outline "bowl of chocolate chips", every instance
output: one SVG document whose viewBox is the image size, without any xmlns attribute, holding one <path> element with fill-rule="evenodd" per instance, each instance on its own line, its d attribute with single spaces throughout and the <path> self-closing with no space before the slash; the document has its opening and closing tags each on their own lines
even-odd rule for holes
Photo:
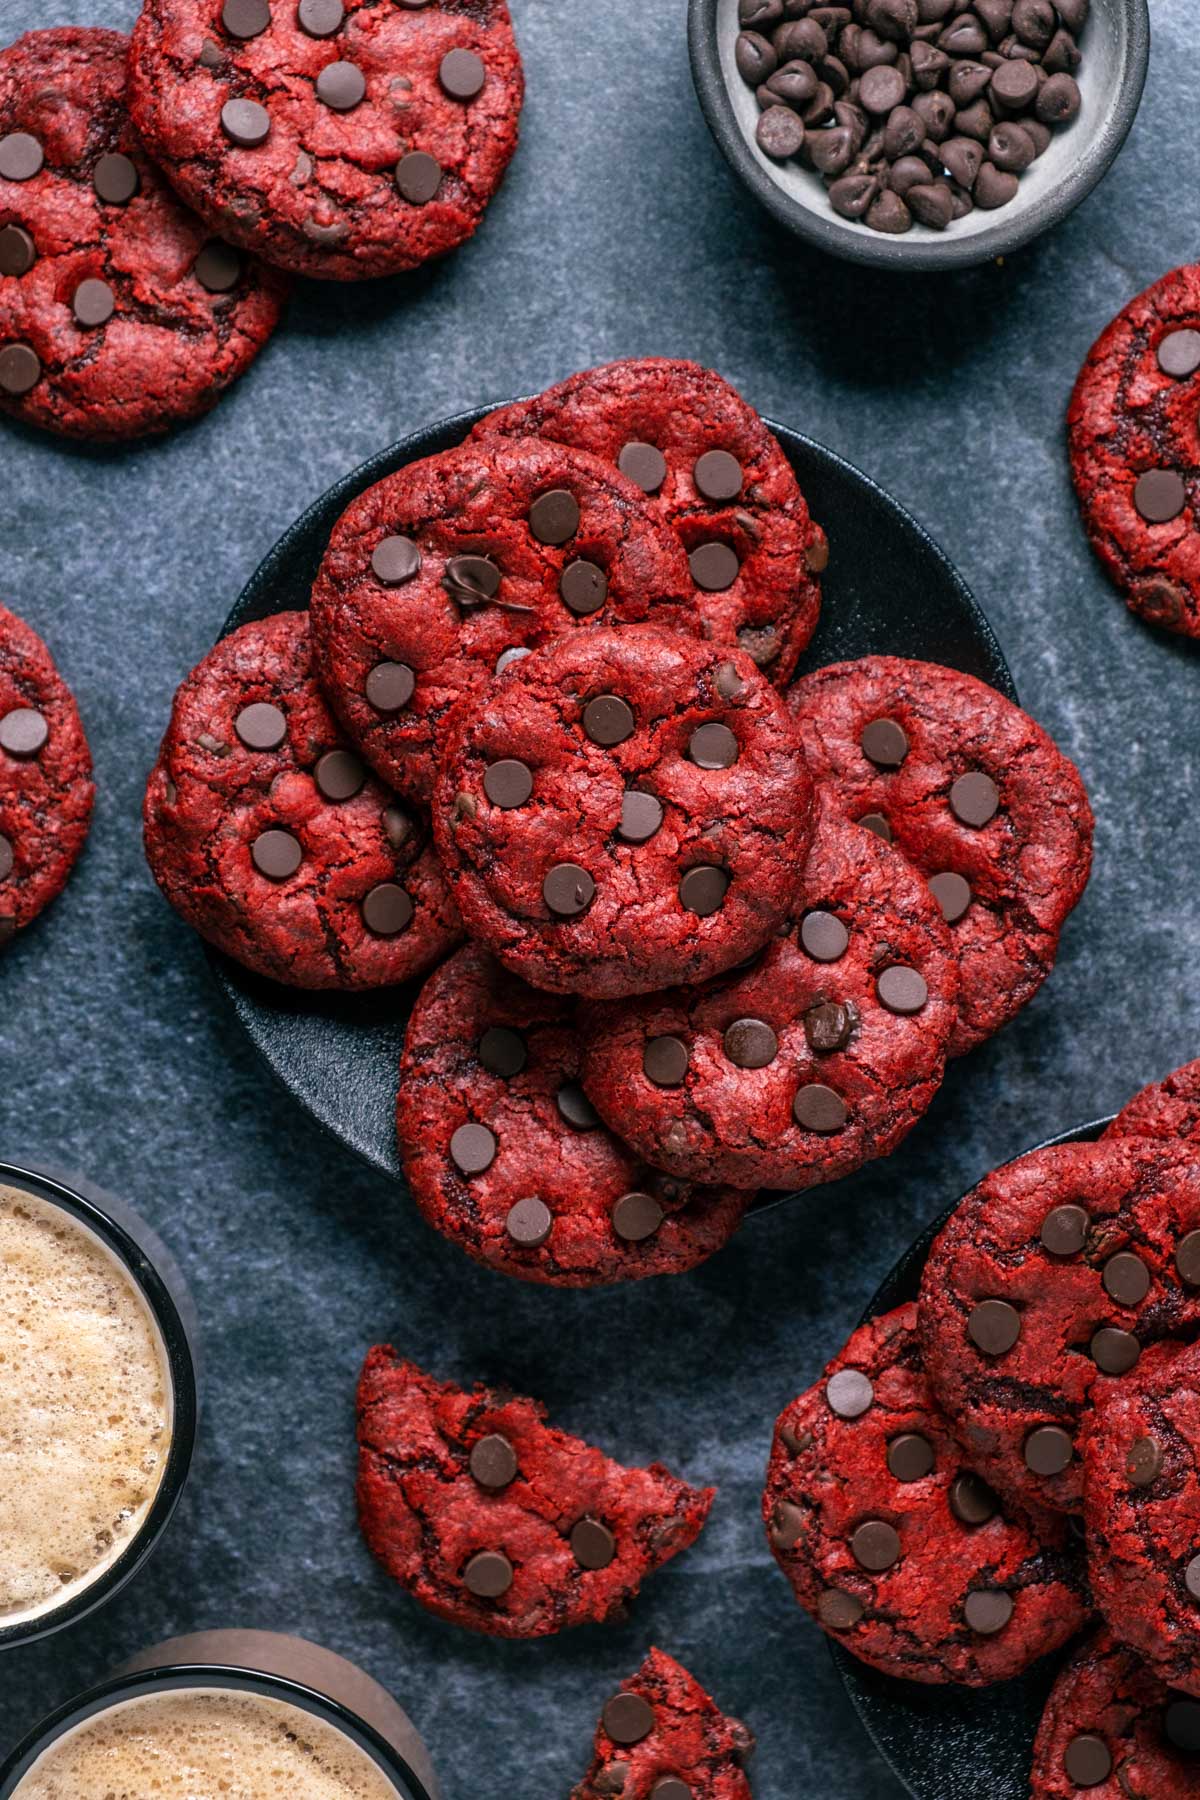
<svg viewBox="0 0 1200 1800">
<path fill-rule="evenodd" d="M 845 0 L 690 0 L 689 31 L 693 76 L 703 111 L 721 149 L 745 185 L 781 224 L 812 244 L 852 261 L 893 268 L 940 269 L 969 266 L 1009 253 L 1061 220 L 1081 202 L 1111 166 L 1133 124 L 1145 81 L 1150 38 L 1147 0 Z"/>
</svg>

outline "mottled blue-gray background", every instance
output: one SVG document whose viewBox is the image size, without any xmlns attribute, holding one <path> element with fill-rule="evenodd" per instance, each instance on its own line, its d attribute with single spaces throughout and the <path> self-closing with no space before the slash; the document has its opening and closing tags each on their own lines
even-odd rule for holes
<svg viewBox="0 0 1200 1800">
<path fill-rule="evenodd" d="M 925 1221 L 992 1165 L 1070 1124 L 1116 1107 L 1141 1082 L 1200 1052 L 1200 885 L 1195 877 L 1199 658 L 1129 618 L 1090 559 L 1073 510 L 1061 434 L 1072 375 L 1101 325 L 1151 278 L 1196 254 L 1195 10 L 1191 0 L 1152 0 L 1156 38 L 1148 93 L 1128 147 L 1099 191 L 1048 239 L 996 266 L 954 278 L 881 278 L 801 252 L 748 204 L 708 137 L 689 84 L 683 0 L 513 0 L 530 85 L 522 148 L 476 242 L 432 272 L 356 290 L 301 286 L 283 328 L 249 375 L 200 426 L 145 449 L 99 455 L 0 427 L 0 595 L 45 634 L 79 697 L 96 754 L 100 798 L 92 844 L 64 900 L 5 957 L 0 975 L 0 1141 L 87 1171 L 134 1202 L 169 1240 L 192 1281 L 204 1323 L 208 1407 L 192 1482 L 170 1534 L 139 1581 L 92 1623 L 2 1661 L 0 1751 L 57 1702 L 157 1636 L 229 1622 L 301 1631 L 359 1659 L 395 1691 L 425 1729 L 449 1795 L 563 1796 L 584 1767 L 599 1706 L 652 1640 L 680 1657 L 759 1733 L 758 1800 L 897 1800 L 901 1790 L 863 1738 L 816 1631 L 794 1607 L 765 1550 L 756 1508 L 771 1419 L 837 1347 L 882 1274 Z M 199 946 L 159 900 L 139 854 L 139 797 L 177 682 L 207 648 L 245 579 L 294 516 L 339 474 L 421 422 L 632 352 L 688 355 L 717 366 L 761 408 L 849 456 L 905 502 L 955 558 L 999 632 L 1026 703 L 1083 766 L 1098 813 L 1097 870 L 1049 988 L 1005 1035 L 954 1071 L 930 1117 L 899 1156 L 854 1183 L 753 1223 L 723 1257 L 690 1279 L 590 1296 L 527 1290 L 476 1269 L 418 1222 L 403 1196 L 328 1141 L 263 1074 L 218 997 Z M 545 1398 L 558 1420 L 630 1460 L 659 1457 L 722 1491 L 699 1545 L 649 1584 L 629 1623 L 531 1646 L 490 1644 L 431 1621 L 375 1568 L 352 1523 L 352 1390 L 363 1349 L 382 1336 L 449 1376 L 499 1375 Z M 129 27 L 136 0 L 3 0 L 0 33 L 71 21 Z"/>
</svg>

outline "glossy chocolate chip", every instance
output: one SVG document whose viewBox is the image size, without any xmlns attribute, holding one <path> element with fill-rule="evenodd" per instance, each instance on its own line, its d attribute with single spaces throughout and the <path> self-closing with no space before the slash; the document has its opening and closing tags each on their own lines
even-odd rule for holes
<svg viewBox="0 0 1200 1800">
<path fill-rule="evenodd" d="M 368 891 L 361 904 L 363 922 L 374 937 L 389 938 L 400 935 L 410 925 L 414 915 L 413 903 L 405 889 L 396 883 L 380 883 Z"/>
<path fill-rule="evenodd" d="M 491 1165 L 498 1151 L 498 1140 L 490 1129 L 476 1123 L 468 1123 L 459 1127 L 454 1133 L 450 1142 L 450 1156 L 463 1175 L 470 1176 L 485 1172 Z"/>
<path fill-rule="evenodd" d="M 15 277 L 24 276 L 36 261 L 36 247 L 32 236 L 20 226 L 10 224 L 0 230 L 0 275 Z"/>
<path fill-rule="evenodd" d="M 1070 1256 L 1080 1253 L 1087 1241 L 1090 1222 L 1088 1213 L 1079 1205 L 1065 1204 L 1054 1208 L 1047 1214 L 1040 1229 L 1040 1238 L 1045 1249 L 1053 1255 Z"/>
<path fill-rule="evenodd" d="M 12 842 L 5 836 L 0 833 L 0 881 L 7 881 L 12 874 L 15 862 L 15 856 Z"/>
<path fill-rule="evenodd" d="M 644 1740 L 654 1728 L 655 1716 L 652 1707 L 640 1696 L 623 1691 L 610 1699 L 603 1709 L 602 1720 L 604 1728 L 613 1743 L 625 1746 L 631 1746 Z"/>
<path fill-rule="evenodd" d="M 560 488 L 544 493 L 535 500 L 530 510 L 529 520 L 531 532 L 538 542 L 548 546 L 563 546 L 577 533 L 580 523 L 580 507 L 575 497 L 569 490 Z"/>
<path fill-rule="evenodd" d="M 510 1485 L 519 1472 L 517 1455 L 510 1441 L 501 1434 L 493 1433 L 479 1440 L 472 1448 L 469 1460 L 470 1473 L 479 1485 L 490 1491 L 499 1491 Z"/>
<path fill-rule="evenodd" d="M 283 744 L 287 736 L 287 717 L 277 705 L 260 701 L 245 707 L 235 716 L 234 727 L 236 735 L 246 748 L 261 752 L 275 750 Z"/>
<path fill-rule="evenodd" d="M 509 810 L 521 807 L 529 800 L 533 789 L 533 774 L 524 762 L 514 759 L 504 759 L 490 765 L 485 772 L 483 779 L 484 790 L 489 800 L 501 809 Z"/>
<path fill-rule="evenodd" d="M 894 835 L 889 822 L 884 815 L 877 813 L 870 813 L 862 817 L 858 822 L 862 828 L 866 829 L 885 843 L 890 844 L 894 842 Z"/>
<path fill-rule="evenodd" d="M 100 199 L 106 203 L 116 205 L 126 205 L 138 191 L 139 179 L 137 168 L 131 158 L 120 153 L 109 153 L 99 159 L 93 177 L 95 191 Z"/>
<path fill-rule="evenodd" d="M 572 1552 L 578 1565 L 587 1571 L 598 1571 L 609 1567 L 616 1555 L 616 1541 L 612 1532 L 600 1521 L 587 1517 L 579 1521 L 571 1531 L 570 1538 Z"/>
<path fill-rule="evenodd" d="M 590 874 L 578 864 L 564 863 L 553 866 L 544 877 L 543 896 L 550 911 L 560 918 L 573 918 L 584 912 L 594 898 L 595 884 Z"/>
<path fill-rule="evenodd" d="M 226 32 L 237 38 L 245 40 L 252 39 L 267 30 L 271 23 L 271 10 L 267 0 L 224 0 L 221 21 Z"/>
<path fill-rule="evenodd" d="M 560 1086 L 556 1094 L 556 1103 L 559 1114 L 565 1123 L 575 1131 L 589 1131 L 599 1127 L 601 1120 L 581 1085 L 576 1082 L 568 1082 Z"/>
<path fill-rule="evenodd" d="M 325 105 L 336 112 L 349 112 L 359 105 L 366 95 L 367 87 L 365 76 L 357 65 L 347 60 L 339 60 L 331 63 L 321 70 L 316 83 L 317 98 Z"/>
<path fill-rule="evenodd" d="M 742 490 L 744 477 L 741 465 L 735 457 L 723 450 L 713 450 L 703 454 L 694 465 L 693 476 L 696 487 L 702 497 L 714 503 L 726 503 L 737 498 Z"/>
<path fill-rule="evenodd" d="M 1155 1438 L 1144 1436 L 1133 1441 L 1126 1456 L 1125 1468 L 1128 1478 L 1135 1487 L 1144 1488 L 1151 1486 L 1161 1471 L 1163 1460 L 1162 1447 Z"/>
<path fill-rule="evenodd" d="M 599 566 L 586 559 L 577 559 L 565 567 L 560 578 L 559 589 L 561 597 L 570 611 L 580 617 L 590 616 L 602 608 L 607 598 L 608 588 L 607 577 Z"/>
<path fill-rule="evenodd" d="M 703 865 L 687 870 L 679 883 L 679 897 L 684 909 L 699 917 L 708 917 L 719 911 L 724 902 L 730 883 L 730 877 L 724 869 L 709 865 Z"/>
<path fill-rule="evenodd" d="M 1112 1757 L 1103 1739 L 1094 1733 L 1079 1733 L 1069 1742 L 1063 1755 L 1063 1766 L 1070 1781 L 1079 1789 L 1095 1787 L 1108 1780 L 1113 1768 Z"/>
<path fill-rule="evenodd" d="M 962 824 L 978 829 L 988 824 L 995 815 L 999 806 L 999 790 L 992 778 L 981 771 L 972 771 L 955 780 L 950 792 L 950 808 Z"/>
<path fill-rule="evenodd" d="M 386 661 L 375 665 L 367 676 L 364 687 L 365 697 L 374 710 L 384 715 L 396 713 L 404 708 L 411 699 L 415 689 L 415 674 L 407 664 Z"/>
<path fill-rule="evenodd" d="M 828 1630 L 838 1632 L 848 1631 L 860 1622 L 865 1612 L 864 1604 L 858 1597 L 839 1589 L 830 1588 L 823 1591 L 818 1600 L 818 1615 L 823 1626 Z"/>
<path fill-rule="evenodd" d="M 283 881 L 295 874 L 302 862 L 302 851 L 300 843 L 291 832 L 280 829 L 268 829 L 255 839 L 251 852 L 254 865 L 263 876 L 273 881 Z"/>
<path fill-rule="evenodd" d="M 1185 1236 L 1179 1243 L 1176 1254 L 1176 1267 L 1182 1281 L 1189 1287 L 1200 1287 L 1200 1231 L 1193 1231 Z"/>
<path fill-rule="evenodd" d="M 366 784 L 367 773 L 365 766 L 359 757 L 346 749 L 335 749 L 324 754 L 317 762 L 314 772 L 317 787 L 323 797 L 333 803 L 341 803 L 356 796 Z"/>
<path fill-rule="evenodd" d="M 460 604 L 468 606 L 481 605 L 496 597 L 500 587 L 501 571 L 489 557 L 467 554 L 453 557 L 446 562 L 442 585 L 446 592 Z"/>
<path fill-rule="evenodd" d="M 972 893 L 969 883 L 959 874 L 952 872 L 943 872 L 933 876 L 929 882 L 930 893 L 938 905 L 947 924 L 957 923 L 966 913 L 971 905 Z"/>
<path fill-rule="evenodd" d="M 967 1595 L 964 1607 L 964 1615 L 968 1627 L 979 1635 L 988 1636 L 997 1634 L 1007 1625 L 1013 1616 L 1014 1602 L 1008 1593 L 998 1590 L 978 1590 Z"/>
<path fill-rule="evenodd" d="M 629 1192 L 618 1199 L 613 1208 L 612 1219 L 617 1236 L 626 1242 L 637 1243 L 647 1240 L 657 1232 L 665 1216 L 662 1206 L 654 1196 L 641 1192 Z"/>
<path fill-rule="evenodd" d="M 507 1235 L 515 1246 L 525 1249 L 536 1249 L 542 1247 L 550 1236 L 553 1223 L 552 1214 L 544 1202 L 535 1195 L 519 1200 L 510 1210 L 506 1218 L 505 1227 Z"/>
<path fill-rule="evenodd" d="M 928 1002 L 928 986 L 918 971 L 905 965 L 895 964 L 881 971 L 876 984 L 878 997 L 885 1009 L 897 1016 L 912 1016 L 920 1012 Z"/>
<path fill-rule="evenodd" d="M 781 1499 L 774 1506 L 770 1523 L 769 1535 L 772 1546 L 778 1550 L 789 1551 L 795 1548 L 803 1535 L 806 1516 L 798 1505 Z"/>
<path fill-rule="evenodd" d="M 966 1329 L 971 1340 L 983 1353 L 993 1356 L 1005 1355 L 1017 1343 L 1021 1330 L 1020 1314 L 1009 1303 L 991 1297 L 977 1304 L 969 1316 Z"/>
<path fill-rule="evenodd" d="M 1176 1696 L 1167 1705 L 1164 1715 L 1164 1731 L 1169 1741 L 1175 1748 L 1188 1755 L 1200 1755 L 1200 1700 Z"/>
<path fill-rule="evenodd" d="M 814 1052 L 826 1054 L 846 1048 L 850 1041 L 858 1016 L 851 1006 L 836 1002 L 824 1002 L 808 1010 L 803 1018 L 807 1043 Z"/>
<path fill-rule="evenodd" d="M 618 466 L 621 472 L 647 494 L 652 495 L 657 493 L 665 482 L 667 474 L 667 464 L 661 452 L 654 446 L 632 440 L 623 447 L 618 457 Z"/>
<path fill-rule="evenodd" d="M 728 545 L 714 541 L 700 545 L 690 553 L 689 561 L 692 577 L 697 587 L 706 592 L 723 592 L 733 586 L 740 570 L 740 561 L 735 551 Z"/>
<path fill-rule="evenodd" d="M 39 140 L 30 133 L 17 131 L 0 137 L 0 178 L 13 182 L 21 182 L 34 178 L 41 170 L 44 163 L 44 153 Z"/>
<path fill-rule="evenodd" d="M 614 747 L 627 740 L 635 730 L 635 715 L 626 701 L 613 694 L 602 694 L 589 701 L 582 711 L 582 723 L 585 734 L 596 745 L 607 748 Z"/>
<path fill-rule="evenodd" d="M 1133 496 L 1135 508 L 1148 523 L 1170 522 L 1182 512 L 1187 502 L 1186 488 L 1182 476 L 1175 470 L 1157 469 L 1144 472 L 1136 482 Z"/>
<path fill-rule="evenodd" d="M 478 1042 L 477 1053 L 482 1066 L 490 1073 L 500 1078 L 513 1078 L 525 1068 L 529 1056 L 524 1038 L 518 1031 L 505 1027 L 490 1027 L 483 1032 Z"/>
<path fill-rule="evenodd" d="M 474 52 L 461 48 L 454 48 L 443 57 L 439 67 L 439 80 L 445 92 L 453 98 L 464 100 L 474 99 L 482 90 L 486 79 L 486 68 L 481 58 Z"/>
<path fill-rule="evenodd" d="M 265 107 L 256 102 L 244 99 L 233 99 L 226 102 L 221 111 L 221 124 L 226 135 L 236 146 L 249 148 L 261 145 L 270 134 L 271 124 L 270 116 Z"/>
<path fill-rule="evenodd" d="M 890 769 L 901 766 L 909 752 L 909 740 L 900 723 L 888 718 L 879 718 L 868 723 L 863 729 L 860 736 L 860 746 L 865 757 L 878 767 Z"/>
<path fill-rule="evenodd" d="M 659 1087 L 674 1087 L 680 1085 L 686 1076 L 690 1059 L 688 1048 L 682 1040 L 674 1036 L 664 1035 L 649 1039 L 643 1050 L 643 1071 L 650 1081 Z"/>
<path fill-rule="evenodd" d="M 806 1085 L 798 1091 L 793 1104 L 793 1114 L 797 1123 L 803 1128 L 822 1135 L 831 1135 L 841 1130 L 847 1122 L 848 1110 L 840 1096 L 828 1086 L 814 1083 Z"/>
<path fill-rule="evenodd" d="M 193 266 L 193 271 L 199 284 L 207 291 L 216 294 L 223 294 L 232 290 L 241 278 L 243 266 L 241 254 L 231 246 L 219 239 L 211 239 L 201 249 Z"/>
<path fill-rule="evenodd" d="M 1068 1433 L 1059 1426 L 1041 1426 L 1030 1433 L 1024 1444 L 1024 1460 L 1031 1473 L 1047 1478 L 1062 1474 L 1073 1459 L 1073 1445 Z"/>
<path fill-rule="evenodd" d="M 935 1451 L 928 1439 L 917 1433 L 905 1433 L 890 1441 L 887 1456 L 887 1466 L 894 1478 L 905 1485 L 925 1478 L 933 1471 L 935 1464 Z"/>
<path fill-rule="evenodd" d="M 718 722 L 708 722 L 696 728 L 690 736 L 688 753 L 691 761 L 699 767 L 708 770 L 723 770 L 732 767 L 738 761 L 739 749 L 738 739 L 728 727 Z"/>
<path fill-rule="evenodd" d="M 395 174 L 396 185 L 403 198 L 415 206 L 429 203 L 435 196 L 441 183 L 443 171 L 440 164 L 430 155 L 424 152 L 416 151 L 406 154 L 398 163 Z"/>
<path fill-rule="evenodd" d="M 826 1385 L 826 1401 L 835 1415 L 845 1420 L 857 1419 L 867 1412 L 874 1400 L 873 1384 L 864 1372 L 854 1369 L 843 1369 L 834 1374 Z"/>
<path fill-rule="evenodd" d="M 297 13 L 298 22 L 302 30 L 311 37 L 321 39 L 335 35 L 344 22 L 345 14 L 343 0 L 300 0 Z"/>
<path fill-rule="evenodd" d="M 970 1472 L 965 1472 L 956 1477 L 950 1488 L 949 1503 L 952 1513 L 959 1522 L 971 1528 L 976 1528 L 990 1521 L 999 1511 L 999 1502 L 993 1491 L 980 1477 Z"/>
<path fill-rule="evenodd" d="M 1101 1328 L 1091 1338 L 1090 1351 L 1096 1366 L 1104 1373 L 1115 1376 L 1126 1373 L 1135 1366 L 1140 1357 L 1141 1347 L 1138 1339 L 1131 1333 L 1115 1328 Z"/>
<path fill-rule="evenodd" d="M 372 570 L 377 579 L 386 586 L 397 586 L 407 583 L 417 575 L 422 565 L 422 557 L 418 545 L 411 539 L 402 535 L 392 535 L 383 539 L 374 549 L 371 559 Z"/>
<path fill-rule="evenodd" d="M 1103 1285 L 1110 1296 L 1122 1306 L 1134 1308 L 1141 1304 L 1149 1291 L 1151 1283 L 1150 1271 L 1140 1258 L 1131 1252 L 1118 1252 L 1104 1264 L 1102 1274 Z"/>
<path fill-rule="evenodd" d="M 899 1537 L 894 1527 L 883 1521 L 866 1521 L 856 1529 L 850 1540 L 850 1547 L 860 1566 L 872 1572 L 881 1572 L 893 1566 L 899 1560 L 901 1547 Z"/>
<path fill-rule="evenodd" d="M 467 1564 L 463 1576 L 466 1587 L 474 1596 L 485 1599 L 494 1599 L 502 1597 L 512 1585 L 514 1573 L 510 1560 L 500 1551 L 483 1551 L 473 1556 Z"/>
<path fill-rule="evenodd" d="M 1171 332 L 1158 343 L 1157 358 L 1160 369 L 1166 374 L 1177 379 L 1183 379 L 1200 369 L 1200 332 L 1192 329 L 1184 329 Z"/>
<path fill-rule="evenodd" d="M 733 1022 L 724 1032 L 723 1045 L 726 1058 L 737 1067 L 750 1070 L 761 1069 L 773 1062 L 778 1052 L 778 1038 L 771 1026 L 757 1018 L 742 1018 Z"/>
<path fill-rule="evenodd" d="M 1191 1558 L 1184 1571 L 1185 1584 L 1191 1599 L 1200 1602 L 1200 1555 Z"/>
<path fill-rule="evenodd" d="M 666 1776 L 655 1782 L 650 1792 L 650 1800 L 696 1800 L 693 1788 L 680 1778 L 675 1776 Z"/>
<path fill-rule="evenodd" d="M 802 921 L 800 931 L 801 944 L 809 957 L 821 963 L 832 963 L 838 961 L 845 953 L 849 945 L 849 932 L 843 922 L 833 913 L 818 909 L 807 914 Z"/>
<path fill-rule="evenodd" d="M 40 359 L 30 346 L 23 344 L 11 344 L 0 350 L 0 390 L 12 397 L 20 397 L 30 392 L 41 378 L 42 370 Z"/>
<path fill-rule="evenodd" d="M 656 796 L 639 790 L 628 790 L 623 797 L 621 822 L 618 828 L 618 834 L 623 841 L 634 844 L 642 844 L 653 838 L 663 823 L 663 806 Z"/>
</svg>

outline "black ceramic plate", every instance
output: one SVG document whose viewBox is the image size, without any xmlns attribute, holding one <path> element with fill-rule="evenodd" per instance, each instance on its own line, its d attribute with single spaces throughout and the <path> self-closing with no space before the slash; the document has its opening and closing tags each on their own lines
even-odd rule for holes
<svg viewBox="0 0 1200 1800">
<path fill-rule="evenodd" d="M 992 629 L 956 570 L 919 525 L 887 494 L 841 458 L 792 430 L 772 425 L 794 467 L 815 518 L 825 527 L 832 547 L 820 624 L 800 672 L 849 658 L 886 653 L 939 662 L 977 676 L 1015 700 L 1013 682 Z M 396 1071 L 412 993 L 395 989 L 368 996 L 324 996 L 275 987 L 213 952 L 213 965 L 243 1027 L 277 1077 L 317 1120 L 371 1165 L 400 1180 L 394 1126 Z M 489 407 L 436 424 L 385 450 L 337 483 L 292 526 L 256 571 L 226 623 L 225 631 L 281 610 L 304 608 L 333 526 L 344 509 L 366 488 L 412 461 L 458 445 Z M 764 1205 L 787 1196 L 763 1194 Z"/>
<path fill-rule="evenodd" d="M 1063 1657 L 1049 1657 L 1018 1679 L 982 1689 L 922 1685 L 882 1675 L 854 1659 L 832 1640 L 829 1647 L 846 1689 L 871 1739 L 914 1800 L 1028 1800 L 1033 1742 L 1047 1697 Z M 935 1220 L 899 1261 L 871 1300 L 861 1323 L 916 1299 L 931 1246 L 954 1207 Z M 1038 1147 L 1097 1140 L 1112 1119 L 1103 1119 L 1064 1133 Z"/>
</svg>

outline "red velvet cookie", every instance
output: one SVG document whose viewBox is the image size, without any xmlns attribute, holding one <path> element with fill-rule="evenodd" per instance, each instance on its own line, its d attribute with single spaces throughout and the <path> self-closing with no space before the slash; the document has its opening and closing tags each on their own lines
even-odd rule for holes
<svg viewBox="0 0 1200 1800">
<path fill-rule="evenodd" d="M 479 696 L 495 673 L 530 650 L 578 627 L 650 622 L 663 629 L 696 632 L 686 556 L 673 533 L 653 514 L 636 486 L 587 453 L 531 439 L 471 444 L 413 464 L 374 486 L 352 504 L 335 528 L 312 595 L 313 638 L 326 688 L 353 739 L 380 773 L 400 791 L 428 805 L 449 714 L 458 701 Z"/>
<path fill-rule="evenodd" d="M 741 1721 L 727 1717 L 689 1672 L 661 1651 L 652 1648 L 637 1673 L 626 1681 L 605 1706 L 596 1734 L 594 1763 L 585 1778 L 572 1792 L 571 1800 L 752 1800 L 745 1765 L 754 1750 L 754 1736 Z"/>
<path fill-rule="evenodd" d="M 252 970 L 286 984 L 309 989 L 366 990 L 419 976 L 458 942 L 462 929 L 422 821 L 397 803 L 346 746 L 314 677 L 307 614 L 291 612 L 246 625 L 221 641 L 182 684 L 145 797 L 145 854 L 167 900 L 206 940 Z"/>
<path fill-rule="evenodd" d="M 1200 637 L 1200 542 L 1196 530 L 1196 468 L 1200 461 L 1200 264 L 1172 270 L 1126 306 L 1094 343 L 1075 386 L 1068 417 L 1072 474 L 1091 545 L 1134 613 L 1167 630 Z"/>
<path fill-rule="evenodd" d="M 1163 1343 L 1149 1350 L 1136 1371 L 1094 1408 L 1083 1435 L 1084 1515 L 1087 1532 L 1089 1572 L 1095 1599 L 1111 1630 L 1142 1656 L 1162 1680 L 1193 1695 L 1200 1695 L 1200 1347 Z"/>
<path fill-rule="evenodd" d="M 130 74 L 132 111 L 147 144 L 183 197 L 227 237 L 286 269 L 344 281 L 391 274 L 445 254 L 473 236 L 516 148 L 524 75 L 504 0 L 455 0 L 455 4 L 427 6 L 423 0 L 213 0 L 145 0 L 133 40 Z"/>
<path fill-rule="evenodd" d="M 1194 1061 L 1173 1072 L 1161 1082 L 1146 1087 L 1126 1105 L 1108 1129 L 1106 1136 L 1142 1137 L 1200 1144 L 1200 1061 Z"/>
<path fill-rule="evenodd" d="M 1043 1715 L 1034 1749 L 1031 1800 L 1158 1800 L 1193 1800 L 1200 1787 L 1200 1704 L 1169 1688 L 1132 1652 L 1102 1630 L 1075 1651 L 1055 1683 Z"/>
<path fill-rule="evenodd" d="M 641 629 L 571 633 L 512 665 L 450 724 L 433 806 L 436 839 L 468 929 L 516 973 L 548 990 L 612 997 L 720 973 L 760 948 L 785 918 L 808 845 L 811 783 L 783 702 L 745 655 L 713 645 Z"/>
<path fill-rule="evenodd" d="M 87 837 L 94 799 L 90 753 L 76 704 L 43 642 L 27 624 L 0 605 L 0 948 L 29 923 L 62 891 Z"/>
<path fill-rule="evenodd" d="M 400 1072 L 398 1134 L 408 1182 L 424 1218 L 476 1260 L 520 1279 L 558 1286 L 590 1287 L 689 1270 L 723 1247 L 742 1222 L 748 1195 L 728 1189 L 694 1189 L 645 1166 L 599 1119 L 579 1086 L 580 1046 L 569 1003 L 529 987 L 477 946 L 467 946 L 433 974 L 419 995 L 410 1018 Z"/>
<path fill-rule="evenodd" d="M 1073 1636 L 1088 1614 L 1081 1558 L 1069 1547 L 1066 1521 L 1009 1510 L 969 1468 L 923 1369 L 916 1308 L 910 1304 L 876 1319 L 857 1331 L 817 1384 L 788 1406 L 777 1423 L 763 1501 L 769 1542 L 801 1605 L 855 1657 L 887 1674 L 915 1681 L 980 1686 L 1014 1676 Z"/>
<path fill-rule="evenodd" d="M 0 54 L 0 408 L 24 421 L 68 436 L 116 440 L 161 431 L 206 411 L 257 355 L 278 322 L 284 293 L 279 277 L 220 241 L 177 199 L 144 150 L 126 110 L 126 37 L 111 31 L 69 27 L 29 33 Z"/>
<path fill-rule="evenodd" d="M 900 658 L 871 657 L 820 669 L 791 688 L 789 700 L 815 781 L 830 785 L 850 818 L 861 820 L 892 842 L 926 878 L 949 923 L 963 974 L 959 1021 L 950 1054 L 963 1054 L 1008 1022 L 1035 994 L 1054 966 L 1061 928 L 1086 887 L 1091 865 L 1093 817 L 1079 772 L 1031 718 L 984 683 L 956 671 Z"/>
<path fill-rule="evenodd" d="M 790 925 L 745 969 L 703 986 L 583 1007 L 584 1085 L 603 1117 L 649 1160 L 683 1178 L 800 1189 L 837 1178 L 894 1149 L 928 1108 L 943 1078 L 946 1048 L 957 1017 L 958 972 L 945 924 L 924 883 L 899 856 L 862 828 L 850 825 L 825 801 Z"/>
<path fill-rule="evenodd" d="M 625 1468 L 596 1449 L 545 1424 L 545 1409 L 535 1401 L 478 1386 L 472 1392 L 437 1382 L 385 1345 L 369 1351 L 357 1396 L 359 1456 L 358 1509 L 365 1541 L 390 1574 L 432 1613 L 452 1623 L 496 1637 L 530 1639 L 622 1615 L 646 1577 L 695 1541 L 707 1518 L 716 1490 L 693 1488 L 656 1463 L 645 1469 Z"/>
<path fill-rule="evenodd" d="M 541 436 L 588 450 L 616 465 L 649 495 L 652 505 L 677 533 L 691 559 L 696 606 L 706 635 L 719 644 L 737 644 L 780 686 L 789 679 L 816 626 L 820 605 L 819 575 L 829 560 L 825 534 L 810 516 L 789 461 L 759 415 L 718 374 L 687 361 L 647 358 L 618 362 L 577 374 L 536 398 L 496 411 L 476 428 L 475 436 Z"/>
<path fill-rule="evenodd" d="M 934 1243 L 921 1288 L 921 1326 L 928 1372 L 974 1466 L 1000 1491 L 1026 1504 L 1078 1513 L 1083 1501 L 1083 1470 L 1078 1458 L 1078 1432 L 1089 1406 L 1131 1381 L 1142 1349 L 1153 1341 L 1200 1329 L 1200 1164 L 1161 1145 L 1116 1139 L 1037 1151 L 992 1173 L 964 1200 Z"/>
</svg>

